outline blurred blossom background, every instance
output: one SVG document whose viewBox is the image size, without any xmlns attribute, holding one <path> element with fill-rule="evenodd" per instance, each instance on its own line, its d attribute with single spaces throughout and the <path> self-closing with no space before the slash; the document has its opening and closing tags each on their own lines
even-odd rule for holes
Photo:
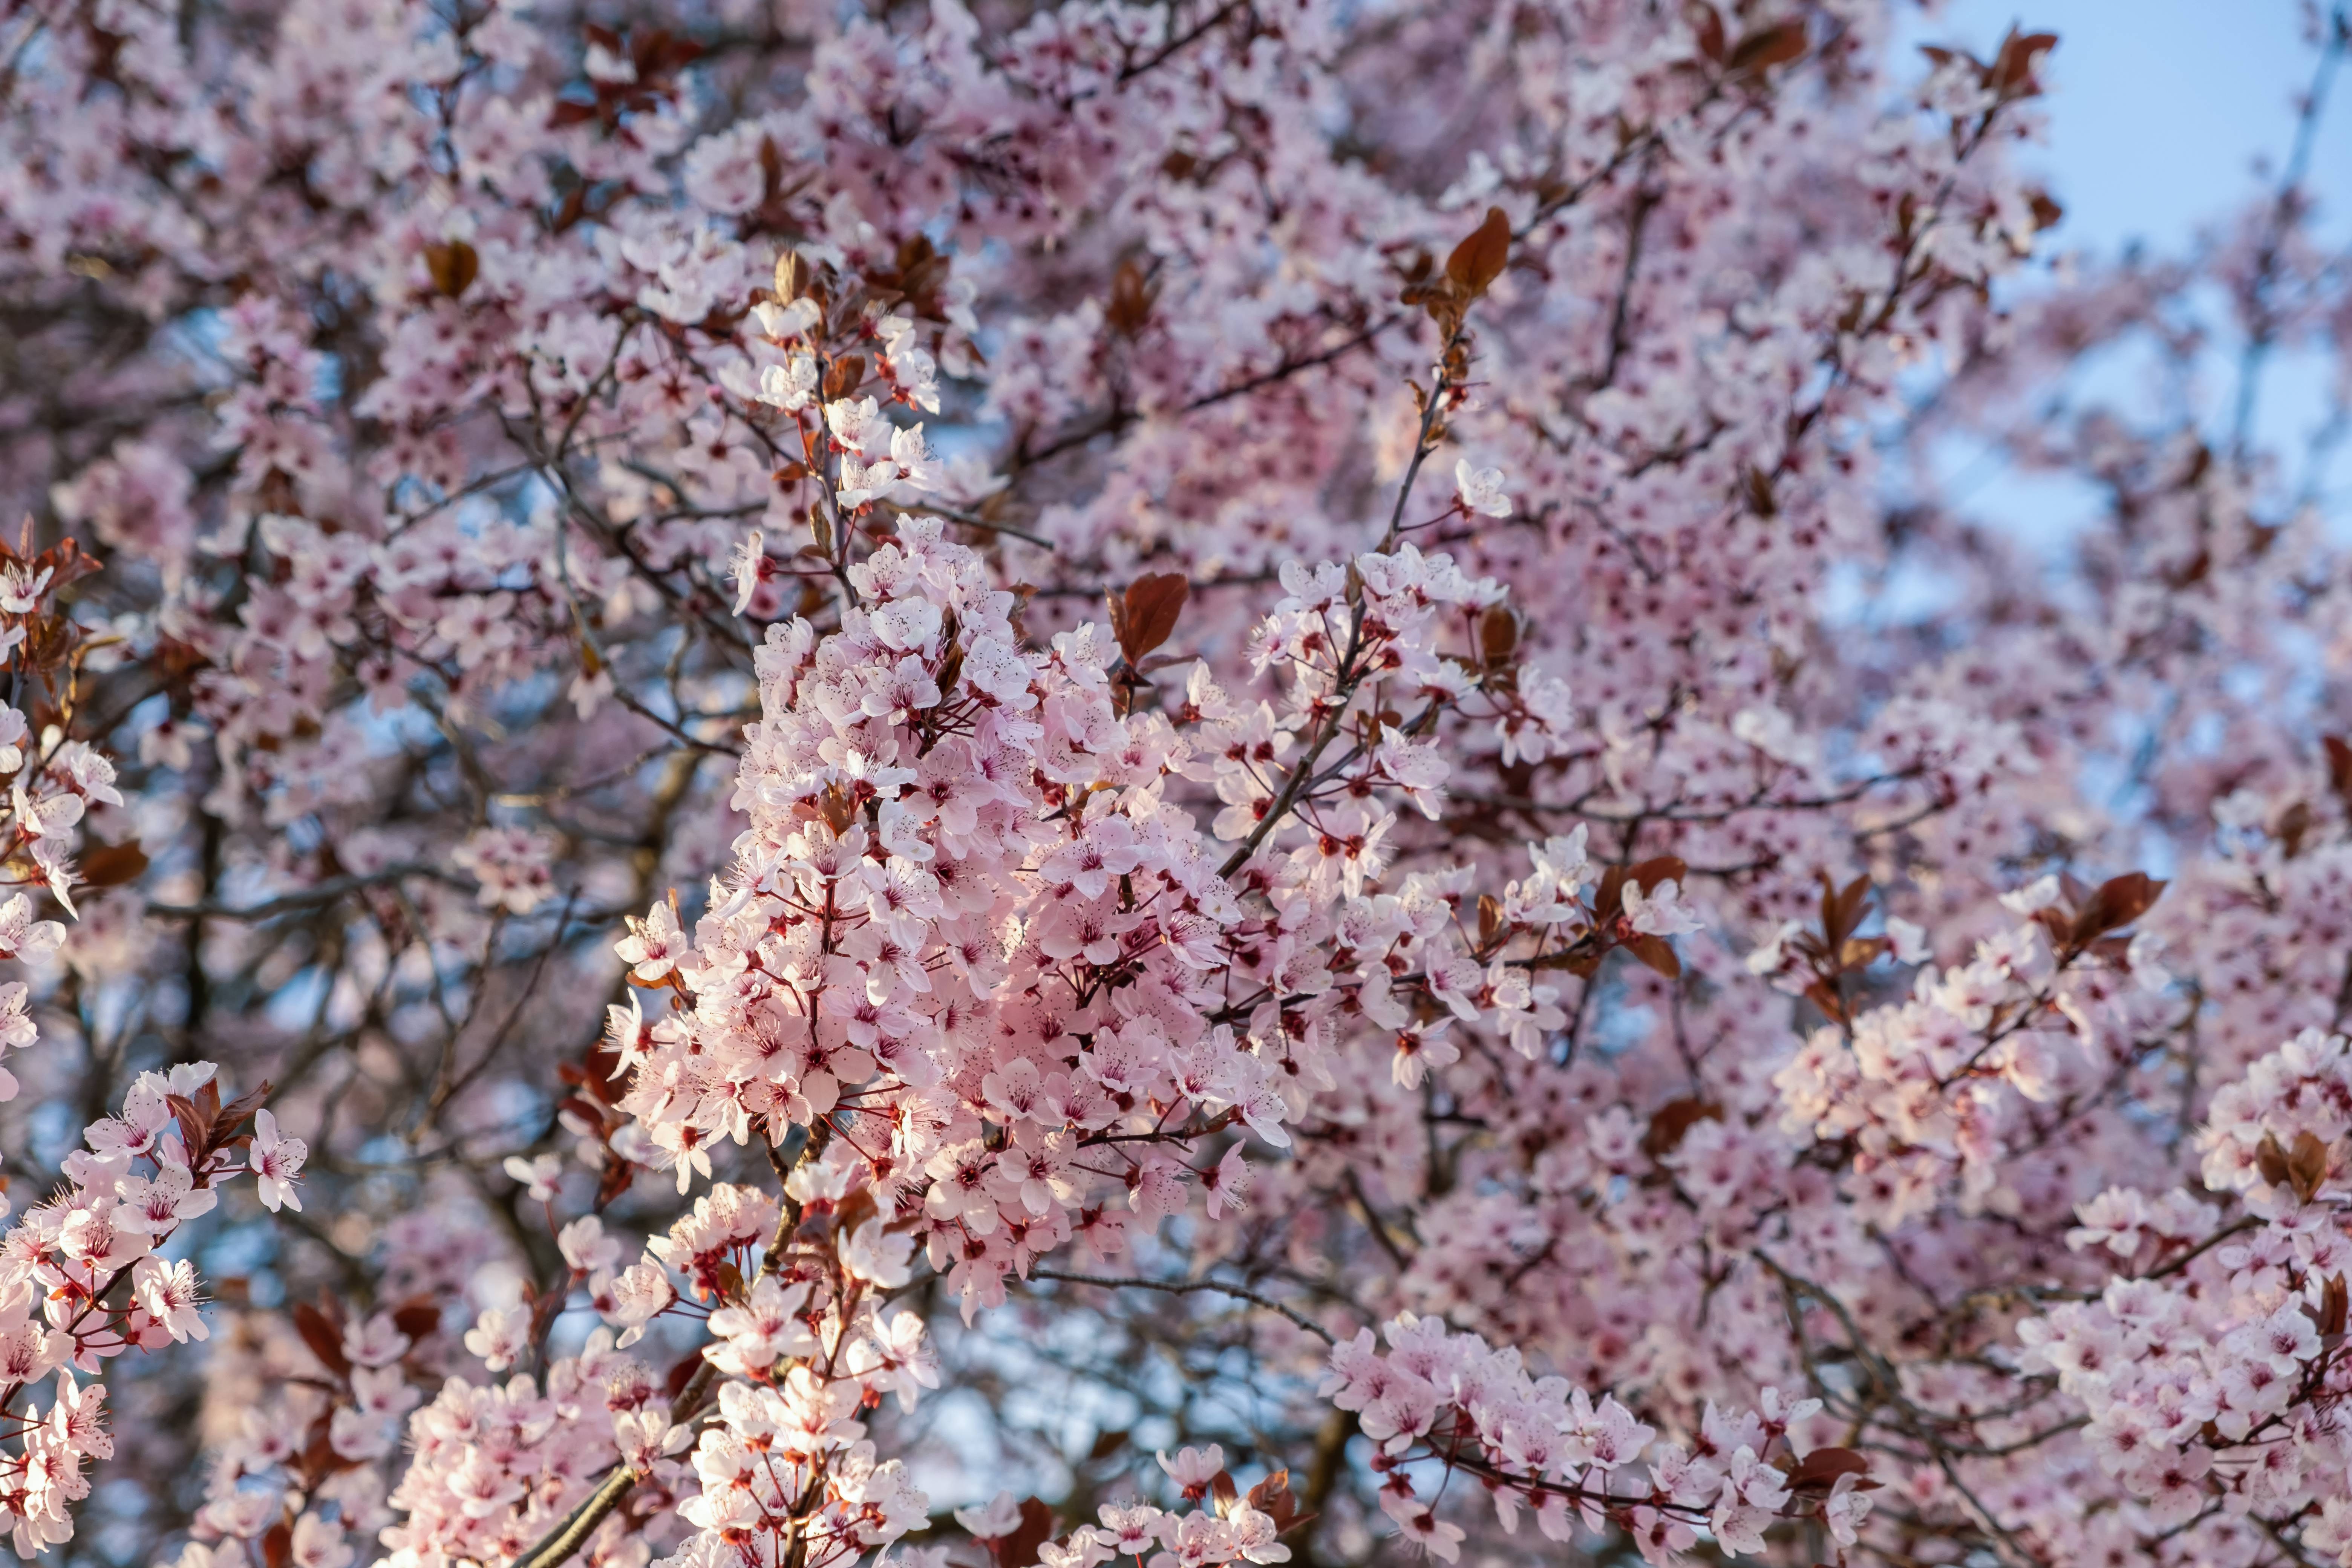
<svg viewBox="0 0 2352 1568">
<path fill-rule="evenodd" d="M 1996 0 L 1955 0 L 1908 20 L 1918 41 L 1958 40 L 1989 50 L 2011 25 L 2060 35 L 2046 67 L 2048 136 L 2019 163 L 2042 174 L 2066 211 L 2050 237 L 2054 258 L 2074 251 L 2108 262 L 2132 253 L 2189 257 L 2218 244 L 2217 226 L 2236 216 L 2250 189 L 2277 184 L 2295 150 L 2300 109 L 2313 85 L 2318 8 L 2297 0 L 2055 0 L 2023 10 Z M 1985 458 L 1982 448 L 1954 440 L 1938 454 L 1974 512 L 2036 541 L 2054 570 L 2080 523 L 2103 503 L 2097 490 L 2073 478 L 2018 473 Z M 2333 419 L 2324 355 L 2290 350 L 2267 357 L 2253 405 L 2257 443 L 2305 452 Z M 2311 131 L 2303 182 L 2315 210 L 2315 235 L 2339 246 L 2352 231 L 2352 101 L 2339 73 Z M 2111 346 L 2084 357 L 2070 379 L 2074 389 L 2128 407 L 2136 398 L 2155 412 L 2161 384 L 2145 342 Z M 2315 495 L 2336 534 L 2352 529 L 2352 451 L 2340 442 L 2315 472 Z M 2243 370 L 2242 343 L 2216 335 L 2199 368 L 2209 385 L 2234 389 Z M 2230 397 L 2210 399 L 2214 437 L 2226 441 Z"/>
</svg>

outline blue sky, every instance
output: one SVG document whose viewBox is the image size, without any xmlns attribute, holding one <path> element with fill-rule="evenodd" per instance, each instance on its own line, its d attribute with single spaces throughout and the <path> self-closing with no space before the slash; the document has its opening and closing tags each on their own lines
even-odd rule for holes
<svg viewBox="0 0 2352 1568">
<path fill-rule="evenodd" d="M 1985 56 L 2011 22 L 2057 34 L 2061 41 L 2042 73 L 2050 90 L 2051 143 L 2034 153 L 2068 210 L 2056 239 L 2110 256 L 2133 237 L 2176 247 L 2247 193 L 2257 158 L 2283 162 L 2293 128 L 2292 100 L 2309 82 L 2315 56 L 2300 41 L 2302 5 L 2295 0 L 1958 0 L 1913 27 L 1919 39 L 1957 41 Z M 2352 223 L 2352 95 L 2341 73 L 2319 141 L 2311 183 L 2330 218 L 2326 232 L 2341 237 Z"/>
<path fill-rule="evenodd" d="M 2042 69 L 2050 126 L 2046 143 L 2021 154 L 2067 209 L 2049 244 L 2110 258 L 2136 241 L 2177 255 L 2256 195 L 2273 189 L 2294 136 L 2296 101 L 2310 84 L 2318 55 L 2305 40 L 2299 0 L 1953 0 L 1931 17 L 1913 20 L 1905 31 L 1913 42 L 1953 42 L 1986 58 L 2011 23 L 2060 36 Z M 1964 510 L 2028 538 L 2055 568 L 2080 521 L 2101 504 L 2095 490 L 2059 475 L 2021 475 L 1986 467 L 1981 451 L 1956 442 L 1941 462 L 1948 479 L 1965 477 Z M 2352 244 L 2352 70 L 2338 69 L 2320 127 L 2306 184 L 2319 203 L 2318 231 L 2336 245 Z M 2302 452 L 2305 437 L 2326 419 L 2326 367 L 2310 356 L 2274 355 L 2263 377 L 2255 431 L 2263 445 Z M 2143 402 L 2149 365 L 2127 349 L 2093 357 L 2076 370 L 2074 386 L 2127 409 Z M 2326 477 L 2322 506 L 2337 529 L 2352 534 L 2352 462 L 2339 450 Z M 2235 380 L 2235 350 L 2218 345 L 2200 375 L 2217 426 Z"/>
</svg>

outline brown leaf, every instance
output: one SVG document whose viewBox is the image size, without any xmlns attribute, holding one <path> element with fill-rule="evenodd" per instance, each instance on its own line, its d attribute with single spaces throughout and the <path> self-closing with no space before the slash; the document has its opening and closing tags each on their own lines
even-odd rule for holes
<svg viewBox="0 0 2352 1568">
<path fill-rule="evenodd" d="M 286 1568 L 290 1559 L 291 1524 L 282 1517 L 264 1532 L 260 1541 L 264 1568 Z"/>
<path fill-rule="evenodd" d="M 2287 1157 L 2287 1173 L 2292 1185 L 2302 1203 L 2311 1203 L 2326 1178 L 2330 1163 L 2327 1146 L 2307 1129 L 2297 1132 Z"/>
<path fill-rule="evenodd" d="M 339 1380 L 347 1379 L 351 1370 L 351 1364 L 342 1348 L 341 1324 L 319 1308 L 307 1303 L 297 1303 L 292 1310 L 291 1315 L 298 1331 L 311 1352 Z"/>
<path fill-rule="evenodd" d="M 1581 942 L 1570 948 L 1539 954 L 1531 961 L 1530 967 L 1536 970 L 1561 969 L 1581 979 L 1589 980 L 1597 973 L 1602 954 L 1588 943 Z"/>
<path fill-rule="evenodd" d="M 2073 943 L 2077 949 L 2095 938 L 2133 922 L 2153 905 L 2167 885 L 2163 880 L 2152 879 L 2140 872 L 2131 872 L 2105 881 L 2081 907 L 2072 932 Z"/>
<path fill-rule="evenodd" d="M 1679 857 L 1661 856 L 1637 862 L 1628 868 L 1626 879 L 1646 893 L 1654 890 L 1666 881 L 1683 882 L 1687 877 L 1687 866 Z"/>
<path fill-rule="evenodd" d="M 865 378 L 866 362 L 863 355 L 850 354 L 836 360 L 824 377 L 824 395 L 830 400 L 838 400 L 861 384 Z"/>
<path fill-rule="evenodd" d="M 1117 334 L 1129 339 L 1139 336 L 1150 321 L 1160 290 L 1159 280 L 1149 276 L 1132 258 L 1122 259 L 1115 272 L 1104 320 Z"/>
<path fill-rule="evenodd" d="M 1622 945 L 1645 965 L 1662 976 L 1670 979 L 1678 979 L 1682 973 L 1678 958 L 1670 943 L 1661 937 L 1644 932 L 1636 932 L 1623 942 Z"/>
<path fill-rule="evenodd" d="M 445 296 L 454 300 L 461 296 L 478 275 L 479 258 L 474 247 L 461 238 L 425 247 L 424 255 L 428 273 L 436 289 Z"/>
<path fill-rule="evenodd" d="M 1838 966 L 1844 971 L 1865 968 L 1887 950 L 1888 944 L 1885 938 L 1874 937 L 1870 938 L 1848 938 L 1838 951 Z"/>
<path fill-rule="evenodd" d="M 1745 35 L 1732 49 L 1727 64 L 1732 73 L 1761 71 L 1773 65 L 1783 64 L 1801 58 L 1807 47 L 1807 30 L 1802 20 L 1790 20 Z"/>
<path fill-rule="evenodd" d="M 1676 1149 L 1690 1129 L 1701 1121 L 1723 1121 L 1723 1111 L 1720 1106 L 1713 1102 L 1693 1097 L 1675 1100 L 1661 1107 L 1653 1116 L 1641 1145 L 1643 1152 L 1654 1159 L 1660 1159 Z"/>
<path fill-rule="evenodd" d="M 265 1080 L 247 1094 L 225 1107 L 215 1106 L 206 1112 L 210 1124 L 207 1133 L 206 1151 L 239 1142 L 238 1130 L 252 1115 L 265 1105 L 272 1089 L 271 1084 Z"/>
<path fill-rule="evenodd" d="M 306 1489 L 315 1489 L 319 1483 L 344 1470 L 355 1468 L 359 1461 L 344 1458 L 332 1446 L 330 1413 L 322 1412 L 314 1421 L 295 1466 Z"/>
<path fill-rule="evenodd" d="M 1690 18 L 1696 42 L 1702 54 L 1710 61 L 1719 65 L 1726 59 L 1727 44 L 1723 22 L 1714 6 L 1706 0 L 1695 0 L 1689 7 Z"/>
<path fill-rule="evenodd" d="M 2053 33 L 2020 34 L 2013 24 L 1987 73 L 1986 85 L 2003 100 L 2038 96 L 2042 90 L 2034 70 L 2042 56 L 2055 47 L 2059 38 Z"/>
<path fill-rule="evenodd" d="M 2289 1169 L 2286 1152 L 2274 1135 L 2266 1132 L 2255 1151 L 2255 1161 L 2258 1171 L 2265 1184 L 2272 1186 L 2284 1186 L 2289 1182 Z"/>
<path fill-rule="evenodd" d="M 1606 868 L 1596 889 L 1594 908 L 1597 918 L 1605 924 L 1622 912 L 1622 891 L 1628 878 L 1628 868 L 1621 866 L 1612 866 Z"/>
<path fill-rule="evenodd" d="M 1823 1496 L 1832 1489 L 1838 1479 L 1845 1475 L 1865 1476 L 1869 1471 L 1868 1461 L 1864 1456 L 1851 1449 L 1834 1447 L 1823 1447 L 1812 1450 L 1788 1473 L 1787 1484 L 1791 1491 Z"/>
<path fill-rule="evenodd" d="M 806 260 L 795 250 L 786 249 L 777 257 L 773 273 L 774 291 L 779 300 L 787 303 L 798 300 L 807 291 L 811 273 Z"/>
<path fill-rule="evenodd" d="M 2314 1321 L 2321 1336 L 2340 1336 L 2346 1332 L 2347 1324 L 2347 1308 L 2352 1308 L 2352 1294 L 2348 1294 L 2345 1275 L 2338 1273 L 2324 1282 L 2320 1302 Z"/>
<path fill-rule="evenodd" d="M 393 1319 L 395 1328 L 413 1341 L 422 1341 L 438 1331 L 442 1317 L 442 1309 L 438 1303 L 427 1298 L 417 1298 L 404 1303 L 394 1310 Z"/>
<path fill-rule="evenodd" d="M 180 1127 L 183 1142 L 192 1154 L 210 1148 L 214 1121 L 211 1112 L 186 1097 L 167 1093 L 167 1104 Z"/>
<path fill-rule="evenodd" d="M 1507 266 L 1512 236 L 1509 221 L 1499 207 L 1489 207 L 1480 226 L 1456 247 L 1446 260 L 1446 274 L 1465 300 L 1479 298 Z"/>
<path fill-rule="evenodd" d="M 1504 604 L 1498 603 L 1488 607 L 1481 617 L 1479 627 L 1480 647 L 1483 662 L 1490 669 L 1509 662 L 1519 642 L 1520 629 L 1517 616 Z"/>
<path fill-rule="evenodd" d="M 819 810 L 829 826 L 836 836 L 846 832 L 849 826 L 856 818 L 856 804 L 855 798 L 836 784 L 828 784 L 819 797 Z"/>
<path fill-rule="evenodd" d="M 2286 858 L 2294 858 L 2298 853 L 2314 820 L 2314 814 L 2308 802 L 2298 800 L 2291 805 L 2282 813 L 2273 833 L 2281 844 Z"/>
<path fill-rule="evenodd" d="M 94 887 L 112 887 L 130 881 L 142 874 L 150 861 L 137 842 L 130 840 L 114 846 L 93 841 L 92 846 L 81 858 L 77 879 L 83 885 Z"/>
<path fill-rule="evenodd" d="M 1265 1514 L 1274 1521 L 1277 1535 L 1289 1527 L 1296 1518 L 1300 1504 L 1290 1489 L 1288 1470 L 1276 1469 L 1248 1491 L 1245 1500 L 1251 1508 Z"/>
<path fill-rule="evenodd" d="M 1872 889 L 1867 876 L 1855 879 L 1841 889 L 1836 888 L 1825 870 L 1817 873 L 1822 888 L 1822 914 L 1825 952 L 1839 952 L 1866 915 Z"/>
<path fill-rule="evenodd" d="M 1181 573 L 1166 573 L 1143 575 L 1129 585 L 1114 616 L 1114 630 L 1130 668 L 1167 640 L 1173 631 L 1189 595 L 1189 583 Z"/>
<path fill-rule="evenodd" d="M 83 552 L 76 540 L 68 538 L 34 556 L 31 563 L 37 573 L 46 569 L 51 575 L 48 591 L 52 595 L 67 585 L 100 571 L 103 566 L 95 557 Z"/>
<path fill-rule="evenodd" d="M 1809 984 L 1801 994 L 1822 1011 L 1825 1016 L 1843 1024 L 1848 1021 L 1849 1013 L 1843 997 L 1828 984 L 1816 978 Z"/>
<path fill-rule="evenodd" d="M 1479 931 L 1479 943 L 1482 950 L 1490 945 L 1504 927 L 1503 906 L 1492 894 L 1481 893 L 1477 901 Z"/>
<path fill-rule="evenodd" d="M 1055 1535 L 1055 1521 L 1050 1508 L 1034 1495 L 1020 1504 L 1022 1522 L 1012 1534 L 989 1543 L 998 1568 L 1030 1568 L 1038 1562 L 1039 1548 Z"/>
</svg>

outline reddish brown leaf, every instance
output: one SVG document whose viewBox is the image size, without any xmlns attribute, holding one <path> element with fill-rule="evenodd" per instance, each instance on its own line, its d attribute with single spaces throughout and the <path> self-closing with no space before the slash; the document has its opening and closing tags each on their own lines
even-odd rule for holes
<svg viewBox="0 0 2352 1568">
<path fill-rule="evenodd" d="M 403 1304 L 393 1312 L 394 1328 L 413 1341 L 421 1341 L 438 1331 L 443 1313 L 439 1304 L 428 1299 L 418 1298 Z"/>
<path fill-rule="evenodd" d="M 436 289 L 445 296 L 455 299 L 462 295 L 479 272 L 479 258 L 474 247 L 461 238 L 425 247 L 424 255 L 428 273 Z"/>
<path fill-rule="evenodd" d="M 1132 258 L 1122 259 L 1114 274 L 1108 303 L 1105 310 L 1105 321 L 1117 334 L 1129 339 L 1139 336 L 1150 321 L 1160 290 L 1159 280 L 1150 277 Z"/>
<path fill-rule="evenodd" d="M 342 1348 L 341 1325 L 319 1308 L 307 1303 L 297 1303 L 292 1310 L 291 1315 L 298 1331 L 315 1357 L 339 1380 L 348 1378 L 351 1364 Z"/>
<path fill-rule="evenodd" d="M 2316 1331 L 2324 1336 L 2342 1336 L 2347 1330 L 2347 1308 L 2352 1308 L 2352 1295 L 2347 1295 L 2347 1279 L 2340 1272 L 2324 1282 L 2320 1304 L 2314 1316 Z"/>
<path fill-rule="evenodd" d="M 1721 65 L 1727 58 L 1727 39 L 1722 20 L 1713 5 L 1705 0 L 1694 0 L 1688 10 L 1696 43 L 1702 54 L 1711 62 Z"/>
<path fill-rule="evenodd" d="M 1848 1019 L 1848 1013 L 1843 997 L 1827 983 L 1817 979 L 1808 984 L 1802 994 L 1806 999 L 1811 1001 L 1829 1017 L 1843 1023 Z"/>
<path fill-rule="evenodd" d="M 1678 979 L 1682 973 L 1678 958 L 1670 943 L 1661 937 L 1644 932 L 1637 932 L 1625 940 L 1622 945 L 1645 965 L 1662 976 L 1670 979 Z"/>
<path fill-rule="evenodd" d="M 856 820 L 857 809 L 855 797 L 835 784 L 828 784 L 819 796 L 819 805 L 822 815 L 836 835 L 846 832 L 850 825 Z"/>
<path fill-rule="evenodd" d="M 1701 1121 L 1722 1121 L 1723 1109 L 1716 1103 L 1696 1098 L 1684 1098 L 1670 1101 L 1654 1113 L 1641 1146 L 1644 1153 L 1654 1159 L 1662 1158 L 1677 1148 L 1690 1129 Z"/>
<path fill-rule="evenodd" d="M 1812 1450 L 1789 1472 L 1787 1483 L 1790 1489 L 1801 1493 L 1825 1495 L 1832 1489 L 1840 1477 L 1846 1475 L 1864 1476 L 1868 1473 L 1869 1464 L 1864 1456 L 1851 1449 L 1834 1447 L 1823 1447 Z"/>
<path fill-rule="evenodd" d="M 2289 1180 L 2289 1167 L 2286 1151 L 2273 1134 L 2266 1132 L 2256 1149 L 2255 1157 L 2258 1171 L 2266 1184 L 2273 1186 L 2285 1185 Z"/>
<path fill-rule="evenodd" d="M 2130 872 L 2104 882 L 2082 905 L 2071 935 L 2076 947 L 2105 933 L 2134 922 L 2152 906 L 2168 884 L 2140 872 Z"/>
<path fill-rule="evenodd" d="M 1493 895 L 1482 893 L 1477 900 L 1479 931 L 1479 942 L 1482 949 L 1490 945 L 1504 927 L 1503 905 Z"/>
<path fill-rule="evenodd" d="M 1763 70 L 1773 65 L 1783 64 L 1801 58 L 1807 47 L 1807 31 L 1802 20 L 1790 20 L 1744 36 L 1731 50 L 1727 68 L 1735 73 Z"/>
<path fill-rule="evenodd" d="M 1622 891 L 1628 878 L 1628 868 L 1612 865 L 1605 870 L 1596 889 L 1594 909 L 1599 919 L 1605 922 L 1616 917 L 1622 910 Z"/>
<path fill-rule="evenodd" d="M 1822 911 L 1825 952 L 1833 953 L 1842 950 L 1867 912 L 1872 889 L 1867 877 L 1857 878 L 1840 889 L 1835 887 L 1826 871 L 1817 873 L 1822 885 Z"/>
<path fill-rule="evenodd" d="M 2286 1160 L 2288 1179 L 2301 1201 L 2307 1204 L 2313 1200 L 2328 1174 L 2330 1161 L 2328 1147 L 2307 1129 L 2297 1132 Z"/>
<path fill-rule="evenodd" d="M 803 258 L 795 250 L 786 249 L 778 256 L 773 271 L 774 292 L 780 300 L 788 303 L 800 298 L 807 291 L 810 275 L 808 265 Z"/>
<path fill-rule="evenodd" d="M 1250 1508 L 1265 1514 L 1274 1521 L 1277 1534 L 1288 1528 L 1296 1519 L 1300 1505 L 1289 1487 L 1289 1476 L 1287 1468 L 1275 1470 L 1248 1491 L 1246 1500 Z"/>
<path fill-rule="evenodd" d="M 1636 862 L 1627 869 L 1626 879 L 1647 893 L 1654 890 L 1666 881 L 1680 883 L 1687 878 L 1687 867 L 1679 857 L 1661 856 Z"/>
<path fill-rule="evenodd" d="M 144 872 L 150 860 L 134 840 L 114 845 L 95 843 L 80 860 L 78 879 L 83 885 L 94 887 L 111 887 L 131 881 Z"/>
<path fill-rule="evenodd" d="M 1189 581 L 1180 573 L 1165 573 L 1142 575 L 1129 586 L 1114 617 L 1116 635 L 1130 668 L 1167 640 L 1173 631 L 1189 595 Z"/>
<path fill-rule="evenodd" d="M 1022 1522 L 1012 1534 L 990 1543 L 998 1568 L 1030 1568 L 1038 1562 L 1039 1548 L 1055 1535 L 1055 1521 L 1050 1508 L 1034 1495 L 1020 1504 Z"/>
<path fill-rule="evenodd" d="M 1446 274 L 1466 301 L 1481 296 L 1507 266 L 1512 236 L 1509 221 L 1499 207 L 1489 207 L 1480 226 L 1456 247 L 1446 260 Z"/>
<path fill-rule="evenodd" d="M 824 395 L 830 400 L 841 399 L 861 384 L 865 378 L 866 363 L 863 355 L 850 354 L 835 361 L 824 378 Z"/>
<path fill-rule="evenodd" d="M 1861 969 L 1867 966 L 1887 949 L 1888 944 L 1885 938 L 1874 937 L 1870 938 L 1848 938 L 1838 950 L 1838 965 L 1843 970 Z"/>
<path fill-rule="evenodd" d="M 253 1090 L 226 1107 L 217 1106 L 217 1093 L 211 1096 L 215 1104 L 209 1107 L 198 1106 L 207 1122 L 202 1145 L 191 1143 L 192 1152 L 209 1152 L 216 1149 L 240 1145 L 247 1135 L 240 1134 L 239 1129 L 267 1100 L 272 1087 L 266 1079 Z"/>
<path fill-rule="evenodd" d="M 1520 629 L 1517 616 L 1504 604 L 1498 603 L 1488 607 L 1481 617 L 1479 628 L 1481 656 L 1486 667 L 1492 668 L 1508 663 L 1519 642 Z"/>
<path fill-rule="evenodd" d="M 2034 70 L 2041 58 L 2053 48 L 2059 40 L 2054 33 L 2020 34 L 2012 25 L 1987 74 L 1987 86 L 2003 100 L 2038 96 L 2042 90 Z"/>
<path fill-rule="evenodd" d="M 2326 758 L 2331 788 L 2352 810 L 2352 744 L 2340 736 L 2329 735 L 2322 738 Z"/>
<path fill-rule="evenodd" d="M 2308 802 L 2297 800 L 2280 815 L 2274 835 L 2279 841 L 2287 858 L 2294 858 L 2298 853 L 2314 820 L 2314 814 Z"/>
<path fill-rule="evenodd" d="M 167 1105 L 180 1126 L 183 1142 L 192 1153 L 210 1148 L 214 1123 L 212 1113 L 187 1097 L 167 1093 Z"/>
</svg>

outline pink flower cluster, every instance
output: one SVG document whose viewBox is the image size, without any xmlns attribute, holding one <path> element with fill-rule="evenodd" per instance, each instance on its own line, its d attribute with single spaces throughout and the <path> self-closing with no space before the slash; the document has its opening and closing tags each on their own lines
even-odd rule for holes
<svg viewBox="0 0 2352 1568">
<path fill-rule="evenodd" d="M 126 1095 L 121 1115 L 90 1124 L 84 1144 L 64 1163 L 69 1187 L 19 1215 L 0 1238 L 0 1429 L 15 1446 L 0 1446 L 0 1505 L 10 1514 L 11 1546 L 20 1558 L 30 1558 L 74 1535 L 71 1504 L 89 1495 L 84 1459 L 111 1458 L 115 1443 L 104 1426 L 105 1384 L 79 1382 L 122 1353 L 209 1337 L 199 1307 L 203 1289 L 190 1262 L 158 1254 L 184 1224 L 209 1213 L 218 1204 L 218 1184 L 249 1168 L 268 1209 L 294 1203 L 291 1184 L 307 1157 L 303 1141 L 280 1137 L 270 1111 L 254 1109 L 258 1097 L 223 1106 L 211 1063 L 141 1075 Z M 54 1374 L 53 1400 L 45 1412 L 31 1403 Z"/>
<path fill-rule="evenodd" d="M 1621 1527 L 1650 1563 L 1673 1562 L 1706 1528 L 1728 1552 L 1763 1552 L 1765 1529 L 1778 1515 L 1812 1514 L 1845 1546 L 1868 1513 L 1869 1494 L 1855 1488 L 1864 1465 L 1832 1466 L 1796 1449 L 1790 1429 L 1822 1409 L 1819 1400 L 1785 1401 L 1774 1388 L 1764 1389 L 1761 1414 L 1720 1412 L 1709 1402 L 1693 1448 L 1663 1441 L 1611 1394 L 1598 1400 L 1558 1377 L 1530 1377 L 1516 1351 L 1497 1351 L 1476 1334 L 1450 1333 L 1440 1321 L 1406 1315 L 1384 1326 L 1385 1353 L 1368 1329 L 1335 1349 L 1321 1389 L 1340 1409 L 1359 1412 L 1359 1426 L 1381 1448 L 1375 1468 L 1387 1472 L 1380 1504 L 1408 1537 L 1446 1561 L 1458 1561 L 1465 1532 L 1417 1499 L 1412 1461 L 1437 1458 L 1484 1479 L 1505 1530 L 1516 1531 L 1517 1510 L 1528 1507 L 1548 1540 L 1571 1542 L 1579 1521 L 1591 1530 Z M 1766 1463 L 1784 1456 L 1799 1461 L 1793 1468 Z"/>
<path fill-rule="evenodd" d="M 1658 1562 L 2352 1568 L 2343 1371 L 2352 1196 L 2352 557 L 2341 542 L 2352 273 L 2307 189 L 2352 28 L 2314 7 L 2300 155 L 2188 261 L 2069 256 L 2062 200 L 2032 175 L 2051 37 L 1957 39 L 1885 0 L 941 0 L 861 10 L 796 0 L 28 2 L 0 17 L 0 497 L 26 524 L 0 557 L 0 1151 L 20 1214 L 0 1245 L 0 1508 L 16 1546 L 214 1568 L 1204 1568 L 1527 1552 Z M 2084 514 L 2045 539 L 1970 489 L 1984 473 L 2054 477 Z"/>
</svg>

